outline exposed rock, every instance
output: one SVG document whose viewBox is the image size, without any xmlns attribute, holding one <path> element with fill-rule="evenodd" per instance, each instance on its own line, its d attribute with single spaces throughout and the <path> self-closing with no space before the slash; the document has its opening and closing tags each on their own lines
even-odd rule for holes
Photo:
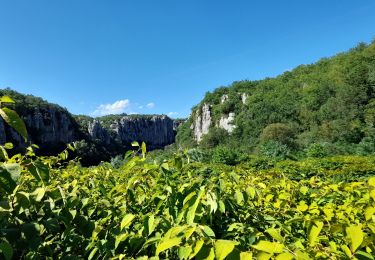
<svg viewBox="0 0 375 260">
<path fill-rule="evenodd" d="M 219 127 L 225 129 L 228 133 L 232 133 L 236 127 L 233 123 L 235 117 L 235 113 L 231 112 L 228 116 L 222 116 L 220 119 L 219 123 Z"/>
<path fill-rule="evenodd" d="M 115 138 L 117 142 L 119 142 L 125 146 L 130 144 L 132 141 L 145 142 L 148 148 L 153 149 L 161 148 L 165 146 L 173 143 L 175 139 L 175 133 L 173 129 L 173 120 L 166 116 L 162 115 L 163 116 L 141 116 L 143 117 L 125 116 L 118 121 L 111 124 L 111 129 L 115 134 Z"/>
<path fill-rule="evenodd" d="M 229 99 L 229 96 L 227 94 L 223 94 L 225 95 L 222 95 L 221 99 L 221 103 L 223 103 Z"/>
<path fill-rule="evenodd" d="M 102 126 L 98 120 L 94 119 L 93 121 L 89 122 L 88 127 L 88 132 L 92 140 L 98 140 L 104 144 L 108 145 L 111 141 L 110 135 L 106 129 L 102 127 Z"/>
<path fill-rule="evenodd" d="M 24 111 L 22 117 L 25 123 L 28 133 L 28 143 L 38 144 L 41 151 L 48 151 L 48 154 L 58 151 L 66 147 L 66 144 L 78 140 L 80 136 L 76 122 L 74 120 L 66 110 L 58 109 L 52 106 L 48 106 L 42 109 L 38 107 L 28 111 Z M 28 145 L 18 133 L 1 119 L 0 120 L 0 143 L 3 144 L 6 142 L 12 142 L 17 149 L 22 149 Z"/>
<path fill-rule="evenodd" d="M 247 104 L 246 103 L 248 97 L 248 94 L 246 93 L 242 93 L 241 95 L 241 99 L 243 104 Z"/>
<path fill-rule="evenodd" d="M 176 120 L 177 119 L 173 120 L 173 130 L 176 131 L 178 130 L 179 126 L 186 122 L 188 120 L 186 119 L 178 119 Z"/>
<path fill-rule="evenodd" d="M 201 108 L 197 110 L 193 125 L 192 126 L 195 140 L 199 143 L 204 135 L 208 133 L 210 128 L 212 119 L 211 116 L 211 110 L 210 105 L 206 104 L 204 104 Z"/>
</svg>

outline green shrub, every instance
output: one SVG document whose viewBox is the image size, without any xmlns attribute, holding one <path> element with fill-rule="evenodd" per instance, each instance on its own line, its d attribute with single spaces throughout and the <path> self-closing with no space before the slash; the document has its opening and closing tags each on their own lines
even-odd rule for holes
<svg viewBox="0 0 375 260">
<path fill-rule="evenodd" d="M 259 153 L 264 156 L 276 159 L 277 160 L 282 160 L 288 158 L 291 152 L 290 148 L 286 145 L 281 143 L 280 142 L 271 140 L 264 143 L 259 146 Z"/>
<path fill-rule="evenodd" d="M 212 154 L 212 162 L 217 163 L 221 163 L 229 165 L 235 165 L 238 161 L 238 155 L 234 150 L 224 146 L 220 146 L 213 149 Z"/>
</svg>

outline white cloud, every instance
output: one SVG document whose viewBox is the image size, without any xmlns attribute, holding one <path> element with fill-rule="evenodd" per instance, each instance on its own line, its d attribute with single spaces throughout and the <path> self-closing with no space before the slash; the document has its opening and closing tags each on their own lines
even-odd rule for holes
<svg viewBox="0 0 375 260">
<path fill-rule="evenodd" d="M 170 112 L 167 114 L 169 117 L 173 117 L 178 115 L 180 113 L 176 112 Z"/>
<path fill-rule="evenodd" d="M 96 109 L 92 114 L 95 116 L 102 116 L 110 114 L 117 114 L 124 113 L 126 109 L 130 107 L 130 101 L 127 99 L 123 99 L 125 100 L 118 100 L 111 104 L 103 104 L 99 105 Z"/>
<path fill-rule="evenodd" d="M 148 108 L 154 108 L 155 106 L 156 105 L 152 102 L 149 103 L 145 106 Z"/>
</svg>

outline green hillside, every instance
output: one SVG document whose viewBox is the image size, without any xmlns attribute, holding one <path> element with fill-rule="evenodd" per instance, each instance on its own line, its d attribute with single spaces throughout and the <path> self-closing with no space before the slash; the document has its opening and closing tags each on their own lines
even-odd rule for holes
<svg viewBox="0 0 375 260">
<path fill-rule="evenodd" d="M 177 136 L 178 144 L 183 147 L 191 147 L 196 145 L 191 127 L 197 110 L 205 104 L 209 104 L 211 108 L 212 123 L 208 134 L 204 135 L 199 147 L 210 148 L 218 146 L 238 147 L 246 151 L 258 152 L 285 149 L 290 153 L 301 154 L 317 149 L 323 153 L 354 153 L 365 154 L 375 152 L 375 42 L 368 44 L 361 43 L 357 47 L 329 58 L 324 58 L 313 64 L 300 66 L 277 77 L 254 81 L 238 81 L 227 87 L 221 87 L 206 95 L 199 105 L 193 108 L 191 118 L 180 129 Z M 237 128 L 230 134 L 216 126 L 220 118 L 231 112 L 235 113 L 233 124 Z M 227 100 L 221 103 L 221 98 L 227 94 Z M 244 94 L 247 98 L 244 104 L 242 99 Z"/>
</svg>

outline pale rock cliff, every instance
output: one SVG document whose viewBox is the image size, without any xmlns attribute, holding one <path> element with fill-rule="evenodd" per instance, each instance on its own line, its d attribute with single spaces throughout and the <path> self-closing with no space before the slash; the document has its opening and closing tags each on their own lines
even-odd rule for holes
<svg viewBox="0 0 375 260">
<path fill-rule="evenodd" d="M 204 104 L 201 108 L 196 111 L 196 113 L 194 121 L 192 127 L 194 133 L 194 137 L 197 142 L 199 143 L 202 139 L 203 136 L 208 133 L 212 122 L 211 112 L 211 108 L 209 104 Z"/>
<path fill-rule="evenodd" d="M 229 133 L 232 133 L 236 127 L 233 123 L 233 122 L 235 118 L 235 113 L 231 112 L 228 116 L 222 116 L 219 121 L 219 127 L 225 130 Z"/>
</svg>

